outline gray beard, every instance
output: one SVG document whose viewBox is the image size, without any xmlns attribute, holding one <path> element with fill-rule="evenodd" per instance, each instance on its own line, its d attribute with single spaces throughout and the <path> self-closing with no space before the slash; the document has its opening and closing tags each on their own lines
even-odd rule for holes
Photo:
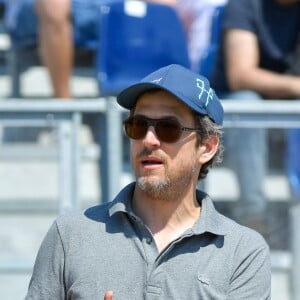
<svg viewBox="0 0 300 300">
<path fill-rule="evenodd" d="M 195 170 L 193 168 L 190 173 L 185 176 L 179 176 L 176 178 L 170 179 L 172 178 L 167 177 L 163 179 L 157 180 L 150 180 L 145 176 L 137 178 L 137 185 L 144 193 L 150 197 L 155 200 L 175 201 L 181 198 L 182 194 L 184 194 L 186 190 L 185 188 L 189 185 L 192 177 Z"/>
<path fill-rule="evenodd" d="M 137 184 L 142 191 L 152 198 L 156 199 L 169 198 L 167 195 L 169 194 L 171 190 L 171 185 L 169 177 L 162 181 L 163 180 L 157 181 L 153 181 L 149 182 L 149 180 L 145 177 L 139 177 L 137 180 Z"/>
</svg>

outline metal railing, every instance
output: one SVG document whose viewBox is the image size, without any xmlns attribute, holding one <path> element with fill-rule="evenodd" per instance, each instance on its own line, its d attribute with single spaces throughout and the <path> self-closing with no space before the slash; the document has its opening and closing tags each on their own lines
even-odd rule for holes
<svg viewBox="0 0 300 300">
<path fill-rule="evenodd" d="M 101 145 L 101 153 L 104 163 L 101 167 L 102 185 L 102 199 L 112 199 L 121 188 L 122 158 L 122 136 L 121 125 L 123 109 L 118 106 L 114 97 L 93 100 L 80 100 L 72 101 L 50 100 L 34 101 L 14 99 L 7 101 L 2 101 L 0 107 L 0 124 L 6 126 L 27 126 L 56 127 L 59 133 L 58 141 L 59 147 L 59 169 L 60 189 L 59 210 L 63 211 L 74 208 L 79 208 L 79 166 L 81 157 L 79 141 L 79 128 L 82 123 L 82 116 L 86 113 L 102 114 L 104 119 L 103 138 Z M 225 112 L 224 127 L 247 128 L 300 128 L 300 101 L 271 100 L 253 104 L 241 102 L 234 100 L 227 100 L 223 102 Z M 293 290 L 292 294 L 294 300 L 300 295 L 300 288 L 296 281 L 300 276 L 300 232 L 296 229 L 300 227 L 300 204 L 290 207 L 290 215 L 292 227 L 292 248 L 291 278 Z M 25 269 L 23 264 L 11 266 L 7 265 L 1 269 L 8 270 Z"/>
<path fill-rule="evenodd" d="M 121 135 L 121 109 L 117 105 L 114 98 L 100 98 L 96 100 L 64 101 L 59 100 L 51 101 L 24 101 L 10 99 L 9 101 L 2 101 L 0 107 L 0 124 L 4 126 L 29 127 L 53 127 L 58 131 L 59 159 L 59 175 L 60 189 L 59 210 L 63 211 L 74 208 L 79 208 L 79 169 L 80 159 L 79 128 L 82 123 L 82 116 L 87 113 L 92 114 L 101 114 L 103 117 L 103 141 L 101 141 L 101 154 L 106 164 L 101 169 L 102 176 L 103 180 L 102 185 L 103 189 L 102 194 L 102 199 L 112 199 L 120 189 L 121 157 L 122 150 Z"/>
</svg>

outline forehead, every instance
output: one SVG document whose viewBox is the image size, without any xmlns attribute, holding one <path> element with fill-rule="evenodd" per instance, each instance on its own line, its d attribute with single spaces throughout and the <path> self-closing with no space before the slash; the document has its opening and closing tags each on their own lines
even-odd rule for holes
<svg viewBox="0 0 300 300">
<path fill-rule="evenodd" d="M 141 95 L 138 99 L 135 107 L 135 111 L 140 113 L 150 111 L 155 111 L 158 113 L 169 113 L 184 114 L 182 115 L 188 114 L 192 115 L 191 109 L 176 97 L 170 93 L 163 90 L 152 90 Z"/>
</svg>

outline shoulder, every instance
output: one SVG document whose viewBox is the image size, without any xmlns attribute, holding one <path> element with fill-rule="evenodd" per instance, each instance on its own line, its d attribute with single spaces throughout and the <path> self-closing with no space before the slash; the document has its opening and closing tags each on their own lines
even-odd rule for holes
<svg viewBox="0 0 300 300">
<path fill-rule="evenodd" d="M 261 234 L 252 229 L 241 225 L 223 216 L 227 233 L 224 237 L 224 247 L 226 250 L 223 254 L 223 260 L 225 257 L 226 264 L 230 270 L 230 294 L 228 299 L 269 299 L 271 283 L 271 270 L 270 251 L 269 247 Z"/>
<path fill-rule="evenodd" d="M 224 29 L 231 28 L 239 28 L 248 30 L 252 28 L 256 21 L 257 16 L 262 14 L 258 12 L 260 11 L 262 5 L 260 0 L 229 0 L 227 5 L 225 9 L 224 18 Z"/>
<path fill-rule="evenodd" d="M 63 213 L 58 216 L 54 222 L 48 234 L 48 239 L 60 240 L 65 253 L 72 253 L 75 249 L 79 249 L 83 244 L 87 245 L 91 245 L 95 239 L 95 237 L 99 238 L 103 238 L 106 234 L 106 226 L 109 220 L 108 209 L 109 204 L 104 204 L 91 207 L 84 211 L 72 211 Z"/>
<path fill-rule="evenodd" d="M 90 207 L 83 211 L 77 211 L 67 212 L 58 216 L 56 221 L 57 226 L 60 231 L 71 231 L 78 230 L 79 232 L 83 229 L 104 228 L 109 222 L 112 225 L 119 223 L 118 222 L 119 217 L 113 218 L 113 215 L 118 215 L 114 212 L 126 212 L 127 210 L 128 203 L 131 198 L 134 186 L 134 183 L 127 186 L 118 194 L 114 200 L 105 203 Z"/>
<path fill-rule="evenodd" d="M 251 228 L 240 224 L 234 220 L 225 216 L 221 214 L 221 216 L 223 219 L 225 226 L 234 230 L 234 231 L 230 233 L 234 236 L 247 236 L 247 237 L 256 239 L 264 241 L 264 239 L 260 233 L 255 230 L 251 229 Z"/>
<path fill-rule="evenodd" d="M 58 230 L 60 234 L 72 233 L 85 231 L 86 229 L 90 229 L 97 226 L 98 228 L 99 224 L 103 224 L 107 222 L 109 215 L 108 210 L 110 206 L 110 203 L 103 204 L 94 206 L 82 211 L 72 211 L 63 213 L 58 216 L 55 221 Z"/>
<path fill-rule="evenodd" d="M 203 212 L 202 219 L 203 217 L 202 224 L 205 224 L 205 231 L 213 233 L 220 236 L 223 236 L 226 243 L 225 247 L 228 247 L 232 249 L 239 248 L 248 243 L 252 243 L 259 247 L 268 247 L 264 239 L 261 234 L 254 230 L 249 228 L 242 225 L 222 214 L 216 209 L 210 197 L 201 191 L 197 191 L 197 200 L 202 198 L 201 203 Z M 201 232 L 202 228 L 199 229 Z"/>
<path fill-rule="evenodd" d="M 224 230 L 226 230 L 225 240 L 232 249 L 235 249 L 235 255 L 251 255 L 259 252 L 263 254 L 266 258 L 269 254 L 269 247 L 267 243 L 263 237 L 260 233 L 248 227 L 239 224 L 233 220 L 232 220 L 222 215 L 221 214 L 221 218 L 223 218 Z"/>
<path fill-rule="evenodd" d="M 228 1 L 227 5 L 228 9 L 234 9 L 232 8 L 241 9 L 249 8 L 254 9 L 260 7 L 261 1 L 262 0 L 228 0 Z"/>
</svg>

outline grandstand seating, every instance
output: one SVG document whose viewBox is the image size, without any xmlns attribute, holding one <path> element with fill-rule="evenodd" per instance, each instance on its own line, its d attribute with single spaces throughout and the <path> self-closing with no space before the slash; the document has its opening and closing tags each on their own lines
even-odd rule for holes
<svg viewBox="0 0 300 300">
<path fill-rule="evenodd" d="M 188 67 L 190 66 L 188 55 L 186 36 L 181 21 L 178 16 L 176 11 L 172 7 L 164 5 L 151 3 L 144 3 L 140 1 L 126 1 L 123 3 L 118 2 L 108 4 L 101 7 L 100 15 L 100 36 L 97 61 L 98 79 L 101 95 L 116 95 L 119 91 L 133 83 L 137 82 L 146 75 L 159 68 L 172 63 L 176 63 Z"/>
</svg>

